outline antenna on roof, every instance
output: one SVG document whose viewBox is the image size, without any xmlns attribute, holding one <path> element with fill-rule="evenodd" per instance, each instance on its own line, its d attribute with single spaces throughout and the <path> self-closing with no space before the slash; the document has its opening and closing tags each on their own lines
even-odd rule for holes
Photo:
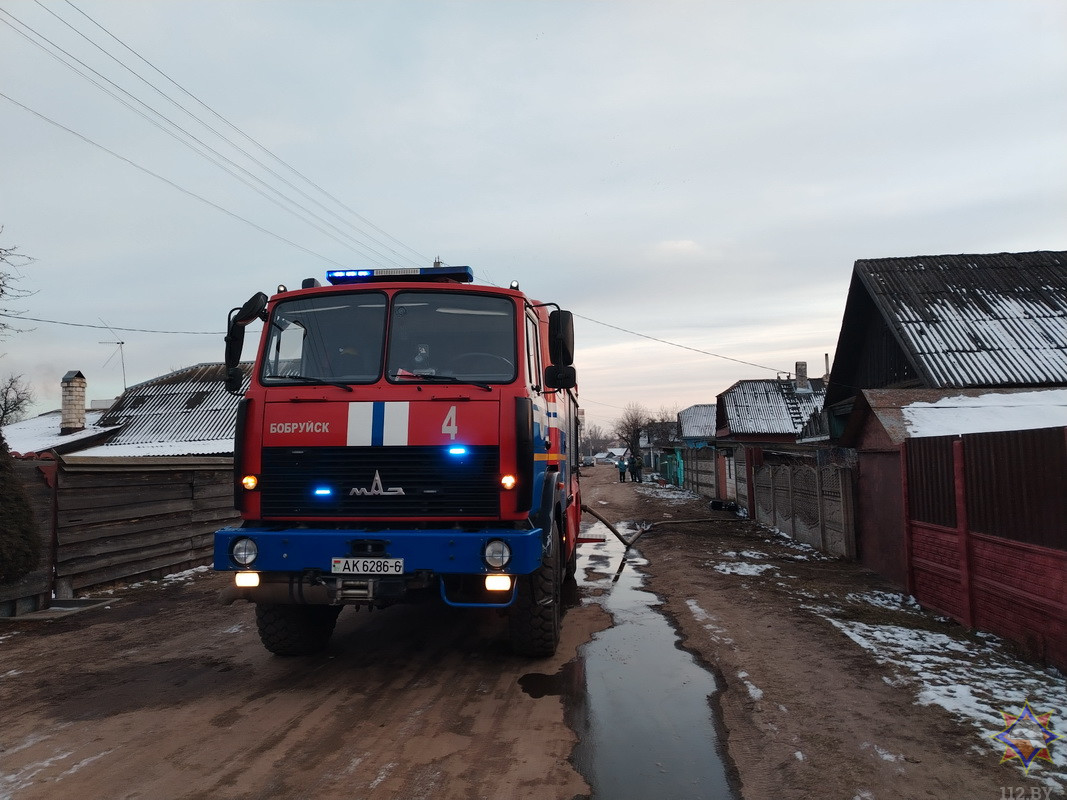
<svg viewBox="0 0 1067 800">
<path fill-rule="evenodd" d="M 104 341 L 99 343 L 106 344 L 112 344 L 117 346 L 102 366 L 106 367 L 114 357 L 116 353 L 119 354 L 123 380 L 123 391 L 127 389 L 123 347 L 126 342 L 117 340 L 115 341 Z M 117 335 L 113 329 L 101 318 L 99 319 L 117 339 Z"/>
</svg>

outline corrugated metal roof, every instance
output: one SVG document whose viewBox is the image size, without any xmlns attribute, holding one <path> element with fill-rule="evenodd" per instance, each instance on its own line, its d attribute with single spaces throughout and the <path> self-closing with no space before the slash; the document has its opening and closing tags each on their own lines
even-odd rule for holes
<svg viewBox="0 0 1067 800">
<path fill-rule="evenodd" d="M 683 439 L 713 439 L 716 431 L 716 404 L 701 404 L 689 407 L 679 412 L 678 417 L 681 429 L 681 435 Z"/>
<path fill-rule="evenodd" d="M 121 430 L 105 444 L 91 449 L 91 455 L 109 456 L 117 454 L 172 455 L 232 453 L 237 408 L 240 398 L 229 394 L 224 387 L 225 365 L 217 363 L 201 363 L 128 388 L 100 421 L 100 425 L 122 425 Z M 251 365 L 246 363 L 241 365 L 247 380 Z"/>
<path fill-rule="evenodd" d="M 902 347 L 910 354 L 929 388 L 963 387 L 1067 385 L 1067 251 L 977 255 L 924 256 L 856 261 L 855 270 Z"/>
<path fill-rule="evenodd" d="M 797 391 L 795 380 L 781 379 L 741 380 L 719 397 L 730 434 L 776 434 L 797 435 L 813 412 L 821 409 L 825 398 L 825 388 L 822 379 L 810 379 L 811 391 Z"/>
</svg>

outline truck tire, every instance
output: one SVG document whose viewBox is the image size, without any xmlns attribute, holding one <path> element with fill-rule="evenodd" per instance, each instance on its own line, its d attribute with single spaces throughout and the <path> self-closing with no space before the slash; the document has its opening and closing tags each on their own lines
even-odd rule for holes
<svg viewBox="0 0 1067 800">
<path fill-rule="evenodd" d="M 266 649 L 279 656 L 297 656 L 313 654 L 325 649 L 334 629 L 341 606 L 274 604 L 256 603 L 256 621 L 260 638 Z"/>
<path fill-rule="evenodd" d="M 512 648 L 517 654 L 532 657 L 549 657 L 555 654 L 560 638 L 562 608 L 560 570 L 560 541 L 554 537 L 550 552 L 539 568 L 531 574 L 517 577 L 516 598 L 509 612 L 509 629 Z"/>
</svg>

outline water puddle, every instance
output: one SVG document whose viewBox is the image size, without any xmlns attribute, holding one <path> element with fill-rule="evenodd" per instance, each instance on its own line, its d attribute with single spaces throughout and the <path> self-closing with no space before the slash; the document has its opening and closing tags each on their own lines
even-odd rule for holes
<svg viewBox="0 0 1067 800">
<path fill-rule="evenodd" d="M 578 661 L 568 663 L 558 675 L 526 675 L 520 683 L 531 696 L 563 695 L 569 723 L 580 737 L 573 758 L 576 767 L 593 788 L 592 797 L 600 800 L 647 797 L 722 800 L 733 800 L 738 796 L 730 784 L 709 697 L 720 690 L 713 675 L 677 646 L 678 638 L 669 621 L 657 610 L 658 598 L 643 589 L 643 577 L 638 569 L 646 563 L 635 549 L 627 551 L 600 522 L 586 530 L 585 535 L 605 535 L 603 544 L 582 544 L 579 551 L 578 584 L 585 602 L 599 602 L 614 618 L 614 624 L 580 649 Z"/>
</svg>

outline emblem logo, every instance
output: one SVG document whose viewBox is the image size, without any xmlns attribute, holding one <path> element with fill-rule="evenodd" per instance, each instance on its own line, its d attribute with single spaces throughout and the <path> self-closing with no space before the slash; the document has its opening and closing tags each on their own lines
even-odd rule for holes
<svg viewBox="0 0 1067 800">
<path fill-rule="evenodd" d="M 1052 712 L 1035 713 L 1026 700 L 1020 713 L 1014 714 L 1001 711 L 1005 727 L 1001 732 L 990 736 L 1005 748 L 1001 763 L 1018 759 L 1024 768 L 1024 774 L 1028 774 L 1036 759 L 1053 761 L 1050 751 L 1050 745 L 1062 737 L 1053 732 L 1051 725 Z"/>
<path fill-rule="evenodd" d="M 388 495 L 404 495 L 405 493 L 402 487 L 391 487 L 387 489 L 384 488 L 378 470 L 376 470 L 373 481 L 369 489 L 361 487 L 354 487 L 349 491 L 349 496 L 365 496 Z"/>
</svg>

